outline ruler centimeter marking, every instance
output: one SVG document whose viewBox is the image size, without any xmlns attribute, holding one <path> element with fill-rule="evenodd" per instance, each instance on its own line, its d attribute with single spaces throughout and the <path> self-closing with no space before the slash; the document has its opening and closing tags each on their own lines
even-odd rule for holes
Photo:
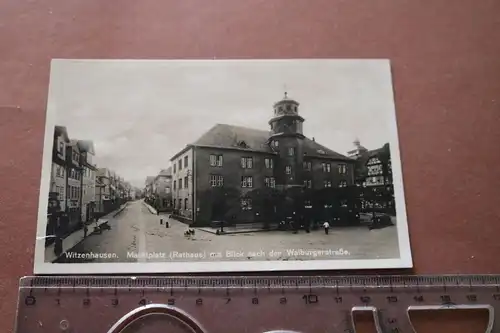
<svg viewBox="0 0 500 333">
<path fill-rule="evenodd" d="M 305 333 L 334 332 L 355 333 L 354 315 L 358 313 L 368 313 L 372 315 L 378 332 L 403 333 L 415 332 L 409 318 L 409 312 L 426 310 L 483 309 L 489 312 L 487 332 L 500 332 L 499 318 L 500 308 L 500 275 L 391 276 L 324 276 L 302 277 L 273 276 L 263 277 L 138 277 L 70 276 L 62 277 L 52 276 L 26 277 L 21 279 L 20 286 L 16 333 L 73 332 L 117 333 L 136 319 L 157 314 L 169 319 L 164 324 L 175 332 L 208 333 L 232 333 L 243 329 L 248 332 L 292 331 Z"/>
</svg>

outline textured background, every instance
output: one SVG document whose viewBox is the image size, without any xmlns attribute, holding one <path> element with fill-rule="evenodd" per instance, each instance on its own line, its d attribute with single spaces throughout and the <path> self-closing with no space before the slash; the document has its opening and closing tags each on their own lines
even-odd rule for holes
<svg viewBox="0 0 500 333">
<path fill-rule="evenodd" d="M 500 76 L 500 2 L 496 0 L 396 0 L 247 0 L 108 1 L 86 0 L 45 1 L 3 0 L 0 8 L 0 105 L 21 107 L 0 109 L 0 235 L 0 329 L 6 333 L 13 325 L 18 278 L 32 272 L 32 265 L 46 100 L 50 58 L 364 58 L 379 57 L 392 59 L 393 75 L 409 223 L 416 273 L 500 273 L 499 253 L 500 213 Z"/>
</svg>

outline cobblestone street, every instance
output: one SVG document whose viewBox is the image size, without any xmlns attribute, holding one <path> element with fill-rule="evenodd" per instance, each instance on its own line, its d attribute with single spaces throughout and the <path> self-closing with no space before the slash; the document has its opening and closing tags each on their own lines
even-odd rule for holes
<svg viewBox="0 0 500 333">
<path fill-rule="evenodd" d="M 88 237 L 64 256 L 61 262 L 147 262 L 170 261 L 199 261 L 252 260 L 256 261 L 267 260 L 303 260 L 320 259 L 324 260 L 335 259 L 349 260 L 354 259 L 389 259 L 399 257 L 396 226 L 370 231 L 365 227 L 331 229 L 327 236 L 322 230 L 313 231 L 309 234 L 302 231 L 297 234 L 284 231 L 258 232 L 237 234 L 217 235 L 196 229 L 195 235 L 188 237 L 183 235 L 188 229 L 187 225 L 172 219 L 169 220 L 170 228 L 160 224 L 160 218 L 167 220 L 166 216 L 157 216 L 151 213 L 141 201 L 135 201 L 128 205 L 125 211 L 109 222 L 111 229 Z"/>
</svg>

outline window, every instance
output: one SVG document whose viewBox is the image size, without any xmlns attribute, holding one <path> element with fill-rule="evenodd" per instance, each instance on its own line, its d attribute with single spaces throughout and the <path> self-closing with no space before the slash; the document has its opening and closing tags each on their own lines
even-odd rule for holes
<svg viewBox="0 0 500 333">
<path fill-rule="evenodd" d="M 186 177 L 188 176 L 184 177 L 184 188 L 186 188 L 187 190 L 188 186 L 188 177 Z"/>
<path fill-rule="evenodd" d="M 188 198 L 185 198 L 184 201 L 184 210 L 187 210 L 188 208 Z"/>
<path fill-rule="evenodd" d="M 246 142 L 242 140 L 243 141 L 240 141 L 236 144 L 241 148 L 249 148 L 249 147 L 246 143 Z"/>
<path fill-rule="evenodd" d="M 241 209 L 244 210 L 252 210 L 252 200 L 249 198 L 242 198 L 241 201 Z"/>
<path fill-rule="evenodd" d="M 291 105 L 286 105 L 286 109 L 287 111 L 291 111 Z"/>
<path fill-rule="evenodd" d="M 219 175 L 210 175 L 210 186 L 213 187 L 222 187 L 223 185 L 223 176 Z"/>
<path fill-rule="evenodd" d="M 374 165 L 369 165 L 367 166 L 368 172 L 368 176 L 381 175 L 383 174 L 383 169 L 381 164 L 376 164 Z"/>
<path fill-rule="evenodd" d="M 275 147 L 279 147 L 279 141 L 274 141 L 274 145 Z"/>
<path fill-rule="evenodd" d="M 176 171 L 176 166 L 177 166 L 174 162 L 173 168 L 173 172 L 175 175 Z"/>
<path fill-rule="evenodd" d="M 273 159 L 271 158 L 266 158 L 265 161 L 265 168 L 268 169 L 273 169 L 274 165 L 273 167 Z"/>
<path fill-rule="evenodd" d="M 304 180 L 304 187 L 308 188 L 312 188 L 312 180 Z"/>
<path fill-rule="evenodd" d="M 182 189 L 182 178 L 179 178 L 178 183 L 179 189 Z"/>
<path fill-rule="evenodd" d="M 176 190 L 176 180 L 174 180 L 173 183 L 173 190 Z"/>
<path fill-rule="evenodd" d="M 210 166 L 213 166 L 222 167 L 223 163 L 223 159 L 222 155 L 217 155 L 211 154 L 210 157 Z"/>
<path fill-rule="evenodd" d="M 253 158 L 251 157 L 242 157 L 241 160 L 241 166 L 242 168 L 246 168 L 250 169 L 253 168 Z"/>
<path fill-rule="evenodd" d="M 266 187 L 275 188 L 275 178 L 273 177 L 265 177 L 265 185 Z"/>
<path fill-rule="evenodd" d="M 338 187 L 339 185 L 339 188 L 347 187 L 347 182 L 345 180 L 341 180 L 343 181 L 340 181 Z"/>
<path fill-rule="evenodd" d="M 178 160 L 178 167 L 179 171 L 182 170 L 182 160 L 180 160 L 182 159 Z"/>
<path fill-rule="evenodd" d="M 346 174 L 347 172 L 347 168 L 346 164 L 339 164 L 338 166 L 338 170 L 339 174 Z"/>
<path fill-rule="evenodd" d="M 60 166 L 56 165 L 56 176 L 60 176 Z"/>
<path fill-rule="evenodd" d="M 308 161 L 304 161 L 303 163 L 303 167 L 305 171 L 311 171 L 312 167 L 312 162 Z"/>
<path fill-rule="evenodd" d="M 246 188 L 252 188 L 253 186 L 253 177 L 251 176 L 242 176 L 241 179 L 241 187 Z"/>
<path fill-rule="evenodd" d="M 285 172 L 286 174 L 290 174 L 292 173 L 292 169 L 291 166 L 286 166 L 285 168 Z"/>
<path fill-rule="evenodd" d="M 289 147 L 288 150 L 288 155 L 290 156 L 294 156 L 295 154 L 295 148 L 293 147 Z"/>
<path fill-rule="evenodd" d="M 64 142 L 60 141 L 59 143 L 59 147 L 58 151 L 62 153 L 63 153 L 64 149 Z"/>
<path fill-rule="evenodd" d="M 327 188 L 332 187 L 332 182 L 328 180 L 325 180 L 324 183 L 324 187 Z"/>
<path fill-rule="evenodd" d="M 173 202 L 173 207 L 177 206 L 176 205 L 176 199 L 174 199 Z"/>
<path fill-rule="evenodd" d="M 322 163 L 322 166 L 323 172 L 329 172 L 327 173 L 331 172 L 331 164 L 329 163 Z"/>
<path fill-rule="evenodd" d="M 188 156 L 185 156 L 184 159 L 184 167 L 187 168 L 188 166 Z"/>
<path fill-rule="evenodd" d="M 211 154 L 209 159 L 210 163 L 210 166 L 216 166 L 217 158 L 217 156 L 212 154 Z"/>
</svg>

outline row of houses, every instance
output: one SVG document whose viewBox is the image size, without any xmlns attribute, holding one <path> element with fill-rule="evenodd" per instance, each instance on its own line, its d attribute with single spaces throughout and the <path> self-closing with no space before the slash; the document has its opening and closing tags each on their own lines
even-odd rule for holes
<svg viewBox="0 0 500 333">
<path fill-rule="evenodd" d="M 188 144 L 171 158 L 171 165 L 164 176 L 171 188 L 162 192 L 177 217 L 195 225 L 208 225 L 215 221 L 223 220 L 227 223 L 263 222 L 281 220 L 284 215 L 297 214 L 313 216 L 317 219 L 332 219 L 343 211 L 350 212 L 353 217 L 359 217 L 359 212 L 375 210 L 395 215 L 395 209 L 389 144 L 370 150 L 364 147 L 356 139 L 354 149 L 345 155 L 334 151 L 304 135 L 303 128 L 304 118 L 298 113 L 299 103 L 286 95 L 273 105 L 273 112 L 268 123 L 270 130 L 266 131 L 225 124 L 216 124 L 196 141 Z M 159 195 L 154 189 L 159 176 L 147 178 L 145 191 L 153 202 Z"/>
<path fill-rule="evenodd" d="M 172 194 L 172 168 L 171 168 L 161 170 L 156 176 L 148 176 L 145 182 L 144 195 L 145 201 L 156 209 L 157 211 L 162 212 L 173 211 Z"/>
<path fill-rule="evenodd" d="M 83 224 L 117 209 L 123 202 L 130 199 L 132 186 L 116 173 L 106 168 L 99 168 L 94 161 L 95 155 L 95 150 L 93 142 L 89 140 L 70 139 L 66 126 L 55 126 L 54 134 L 50 183 L 47 228 L 47 236 L 56 232 L 58 217 L 64 215 L 67 221 L 64 229 L 69 232 L 83 226 Z"/>
</svg>

